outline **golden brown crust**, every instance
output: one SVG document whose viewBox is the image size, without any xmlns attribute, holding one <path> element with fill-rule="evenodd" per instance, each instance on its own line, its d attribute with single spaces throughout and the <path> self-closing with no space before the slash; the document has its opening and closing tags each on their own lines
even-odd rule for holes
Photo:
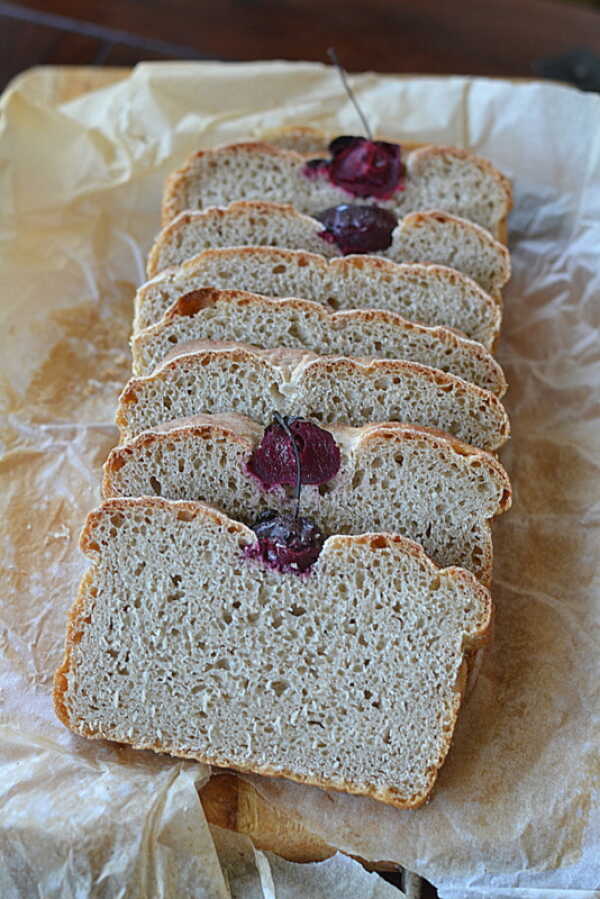
<svg viewBox="0 0 600 899">
<path fill-rule="evenodd" d="M 446 737 L 440 748 L 438 758 L 428 771 L 428 784 L 422 792 L 409 797 L 404 796 L 394 787 L 376 788 L 368 784 L 360 785 L 340 779 L 334 780 L 317 776 L 306 778 L 286 768 L 275 768 L 269 765 L 246 765 L 236 764 L 226 757 L 183 751 L 166 743 L 126 743 L 136 749 L 146 749 L 183 758 L 190 758 L 222 767 L 269 776 L 282 777 L 302 783 L 369 797 L 400 808 L 416 808 L 428 798 L 450 746 L 465 684 L 465 664 L 463 660 L 455 686 L 455 699 Z M 352 536 L 335 536 L 327 539 L 317 565 L 326 553 L 335 551 L 336 546 L 347 543 L 367 546 L 372 552 L 396 548 L 420 561 L 430 572 L 432 577 L 457 579 L 474 591 L 481 606 L 479 626 L 473 634 L 465 635 L 463 651 L 472 650 L 486 641 L 490 625 L 492 605 L 489 592 L 477 582 L 473 575 L 459 568 L 440 569 L 426 555 L 422 547 L 404 537 L 383 533 Z M 183 514 L 188 521 L 200 516 L 208 517 L 225 527 L 229 532 L 253 539 L 253 534 L 246 526 L 201 503 L 184 501 L 170 501 L 157 497 L 108 499 L 98 509 L 88 515 L 81 539 L 82 549 L 94 559 L 99 549 L 93 540 L 93 531 L 97 521 L 105 514 L 125 513 L 133 508 L 164 508 L 179 519 Z M 79 592 L 68 617 L 65 657 L 55 676 L 53 695 L 56 714 L 67 727 L 91 739 L 111 739 L 111 734 L 74 726 L 70 720 L 66 699 L 72 655 L 71 650 L 85 622 L 80 619 L 95 571 L 93 567 L 81 581 Z"/>
</svg>

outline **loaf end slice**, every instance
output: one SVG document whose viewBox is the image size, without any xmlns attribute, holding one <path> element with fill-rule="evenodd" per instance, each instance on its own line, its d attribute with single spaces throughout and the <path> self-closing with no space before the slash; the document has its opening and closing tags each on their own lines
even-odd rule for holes
<svg viewBox="0 0 600 899">
<path fill-rule="evenodd" d="M 469 573 L 454 568 L 438 570 L 415 543 L 387 534 L 331 537 L 308 575 L 279 574 L 245 558 L 244 550 L 255 541 L 251 530 L 200 504 L 149 499 L 110 500 L 89 516 L 81 545 L 92 561 L 70 615 L 64 660 L 55 677 L 54 701 L 58 717 L 76 733 L 224 766 L 367 796 L 404 808 L 419 806 L 428 797 L 450 744 L 465 682 L 465 655 L 486 642 L 491 612 L 490 596 Z"/>
</svg>

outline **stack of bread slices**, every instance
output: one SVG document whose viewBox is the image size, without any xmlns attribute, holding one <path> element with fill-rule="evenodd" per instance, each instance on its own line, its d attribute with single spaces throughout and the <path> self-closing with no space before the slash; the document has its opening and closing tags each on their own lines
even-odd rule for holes
<svg viewBox="0 0 600 899">
<path fill-rule="evenodd" d="M 327 137 L 300 127 L 273 136 L 270 142 L 241 144 L 198 152 L 166 182 L 162 229 L 148 257 L 148 281 L 136 292 L 132 343 L 133 376 L 122 392 L 116 416 L 121 438 L 105 464 L 102 506 L 88 516 L 81 545 L 92 561 L 69 618 L 65 660 L 55 679 L 55 703 L 63 722 L 80 734 L 373 797 L 403 807 L 415 807 L 427 799 L 447 752 L 467 680 L 491 627 L 492 519 L 510 506 L 510 482 L 495 454 L 509 436 L 503 372 L 491 354 L 501 326 L 501 293 L 511 271 L 505 240 L 511 187 L 489 163 L 461 149 L 427 146 L 402 148 L 402 184 L 383 199 L 348 192 L 327 175 Z M 309 565 L 283 564 L 264 553 L 256 524 L 268 509 L 276 521 L 298 522 L 298 504 L 321 548 Z M 350 205 L 357 220 L 374 206 L 394 218 L 385 247 L 345 256 L 335 233 L 323 225 L 323 213 Z M 298 420 L 335 446 L 336 469 L 323 480 L 302 481 L 301 442 L 290 429 Z M 266 483 L 253 464 L 277 429 L 291 466 L 290 479 Z"/>
</svg>

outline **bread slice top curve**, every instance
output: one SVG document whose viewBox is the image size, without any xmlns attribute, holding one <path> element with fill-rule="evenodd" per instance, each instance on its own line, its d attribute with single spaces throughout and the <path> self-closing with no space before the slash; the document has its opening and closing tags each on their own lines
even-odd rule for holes
<svg viewBox="0 0 600 899">
<path fill-rule="evenodd" d="M 200 151 L 194 154 L 168 179 L 163 197 L 162 224 L 166 225 L 180 212 L 225 205 L 238 200 L 261 200 L 289 204 L 303 213 L 314 214 L 343 203 L 369 203 L 373 200 L 354 197 L 313 171 L 310 178 L 304 172 L 306 157 L 293 151 L 279 149 L 269 144 L 249 142 Z M 427 145 L 404 154 L 406 177 L 404 188 L 396 191 L 390 199 L 378 201 L 377 205 L 389 209 L 399 218 L 408 213 L 435 208 L 474 222 L 497 236 L 512 204 L 511 188 L 508 180 L 486 160 L 467 151 L 453 147 Z"/>
<path fill-rule="evenodd" d="M 212 207 L 199 211 L 184 211 L 169 223 L 158 236 L 148 257 L 147 274 L 149 279 L 168 267 L 178 265 L 206 249 L 241 246 L 271 246 L 317 253 L 329 257 L 343 255 L 334 242 L 323 239 L 324 227 L 319 221 L 295 210 L 291 205 L 256 201 L 235 201 L 226 207 Z M 393 232 L 391 245 L 386 249 L 369 254 L 383 257 L 397 263 L 417 263 L 438 264 L 453 268 L 473 279 L 486 292 L 498 298 L 510 275 L 510 259 L 507 249 L 481 226 L 437 210 L 415 212 L 402 217 Z"/>
<path fill-rule="evenodd" d="M 492 550 L 488 521 L 510 508 L 511 490 L 506 472 L 494 457 L 433 430 L 414 426 L 385 423 L 357 428 L 327 426 L 341 453 L 340 471 L 325 485 L 304 485 L 302 492 L 302 514 L 313 518 L 325 534 L 376 531 L 399 533 L 421 544 L 434 562 L 442 566 L 457 565 L 471 571 L 485 586 L 491 582 Z M 111 451 L 104 468 L 103 496 L 159 496 L 174 500 L 202 500 L 249 525 L 267 508 L 289 513 L 294 503 L 292 487 L 266 487 L 249 469 L 253 453 L 263 440 L 263 427 L 246 417 L 234 415 L 202 415 L 153 428 Z"/>
<path fill-rule="evenodd" d="M 140 287 L 136 293 L 134 329 L 136 333 L 161 319 L 168 308 L 180 297 L 200 288 L 239 289 L 274 298 L 296 297 L 316 302 L 334 311 L 359 308 L 384 309 L 420 324 L 452 328 L 490 348 L 498 335 L 501 319 L 501 309 L 498 303 L 468 277 L 447 267 L 435 265 L 398 264 L 374 256 L 351 256 L 328 259 L 316 254 L 269 247 L 246 247 L 207 250 L 177 267 L 167 269 Z"/>
<path fill-rule="evenodd" d="M 389 533 L 330 537 L 308 576 L 281 574 L 245 558 L 245 550 L 256 540 L 250 529 L 199 503 L 130 498 L 108 501 L 89 515 L 81 546 L 92 561 L 69 617 L 64 660 L 55 677 L 54 698 L 57 715 L 72 731 L 92 739 L 110 739 L 136 747 L 368 796 L 403 807 L 419 806 L 428 796 L 449 748 L 464 686 L 466 653 L 485 644 L 492 614 L 489 593 L 467 572 L 454 568 L 439 570 L 415 543 Z"/>
<path fill-rule="evenodd" d="M 135 334 L 131 341 L 133 374 L 137 376 L 149 374 L 173 351 L 184 352 L 186 343 L 197 340 L 236 341 L 266 349 L 281 347 L 309 350 L 321 355 L 341 355 L 368 358 L 401 359 L 420 363 L 457 375 L 501 397 L 506 391 L 506 380 L 498 363 L 482 345 L 445 328 L 418 325 L 386 310 L 360 309 L 332 313 L 325 307 L 311 301 L 292 298 L 274 299 L 244 291 L 200 288 L 177 299 L 159 322 Z"/>
<path fill-rule="evenodd" d="M 151 375 L 130 380 L 120 396 L 116 419 L 122 442 L 159 423 L 200 413 L 237 412 L 266 425 L 274 412 L 310 418 L 325 425 L 331 423 L 359 426 L 370 422 L 396 421 L 438 428 L 469 444 L 491 451 L 502 445 L 508 437 L 510 429 L 506 411 L 496 396 L 454 376 L 414 363 L 391 360 L 364 360 L 333 356 L 325 357 L 294 349 L 261 350 L 239 344 L 219 345 L 201 342 L 188 345 L 184 354 L 168 359 Z"/>
</svg>

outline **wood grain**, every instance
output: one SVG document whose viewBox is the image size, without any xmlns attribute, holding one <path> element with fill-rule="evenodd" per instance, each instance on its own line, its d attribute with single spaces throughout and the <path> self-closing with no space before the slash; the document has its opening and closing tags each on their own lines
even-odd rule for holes
<svg viewBox="0 0 600 899">
<path fill-rule="evenodd" d="M 206 56 L 225 59 L 287 58 L 325 61 L 327 48 L 334 44 L 344 65 L 351 70 L 375 69 L 383 72 L 454 73 L 530 77 L 534 59 L 561 53 L 582 44 L 600 53 L 600 14 L 590 9 L 543 0 L 497 0 L 493 3 L 483 3 L 479 0 L 462 0 L 459 5 L 437 0 L 345 0 L 232 0 L 190 2 L 186 0 L 87 0 L 83 9 L 80 0 L 31 0 L 31 8 L 126 31 L 141 38 L 183 44 Z"/>
<path fill-rule="evenodd" d="M 101 48 L 101 42 L 88 36 L 10 19 L 0 16 L 0 89 L 25 67 L 51 59 L 60 65 L 70 63 L 80 64 L 93 63 Z M 23 60 L 29 61 L 24 67 Z"/>
</svg>

